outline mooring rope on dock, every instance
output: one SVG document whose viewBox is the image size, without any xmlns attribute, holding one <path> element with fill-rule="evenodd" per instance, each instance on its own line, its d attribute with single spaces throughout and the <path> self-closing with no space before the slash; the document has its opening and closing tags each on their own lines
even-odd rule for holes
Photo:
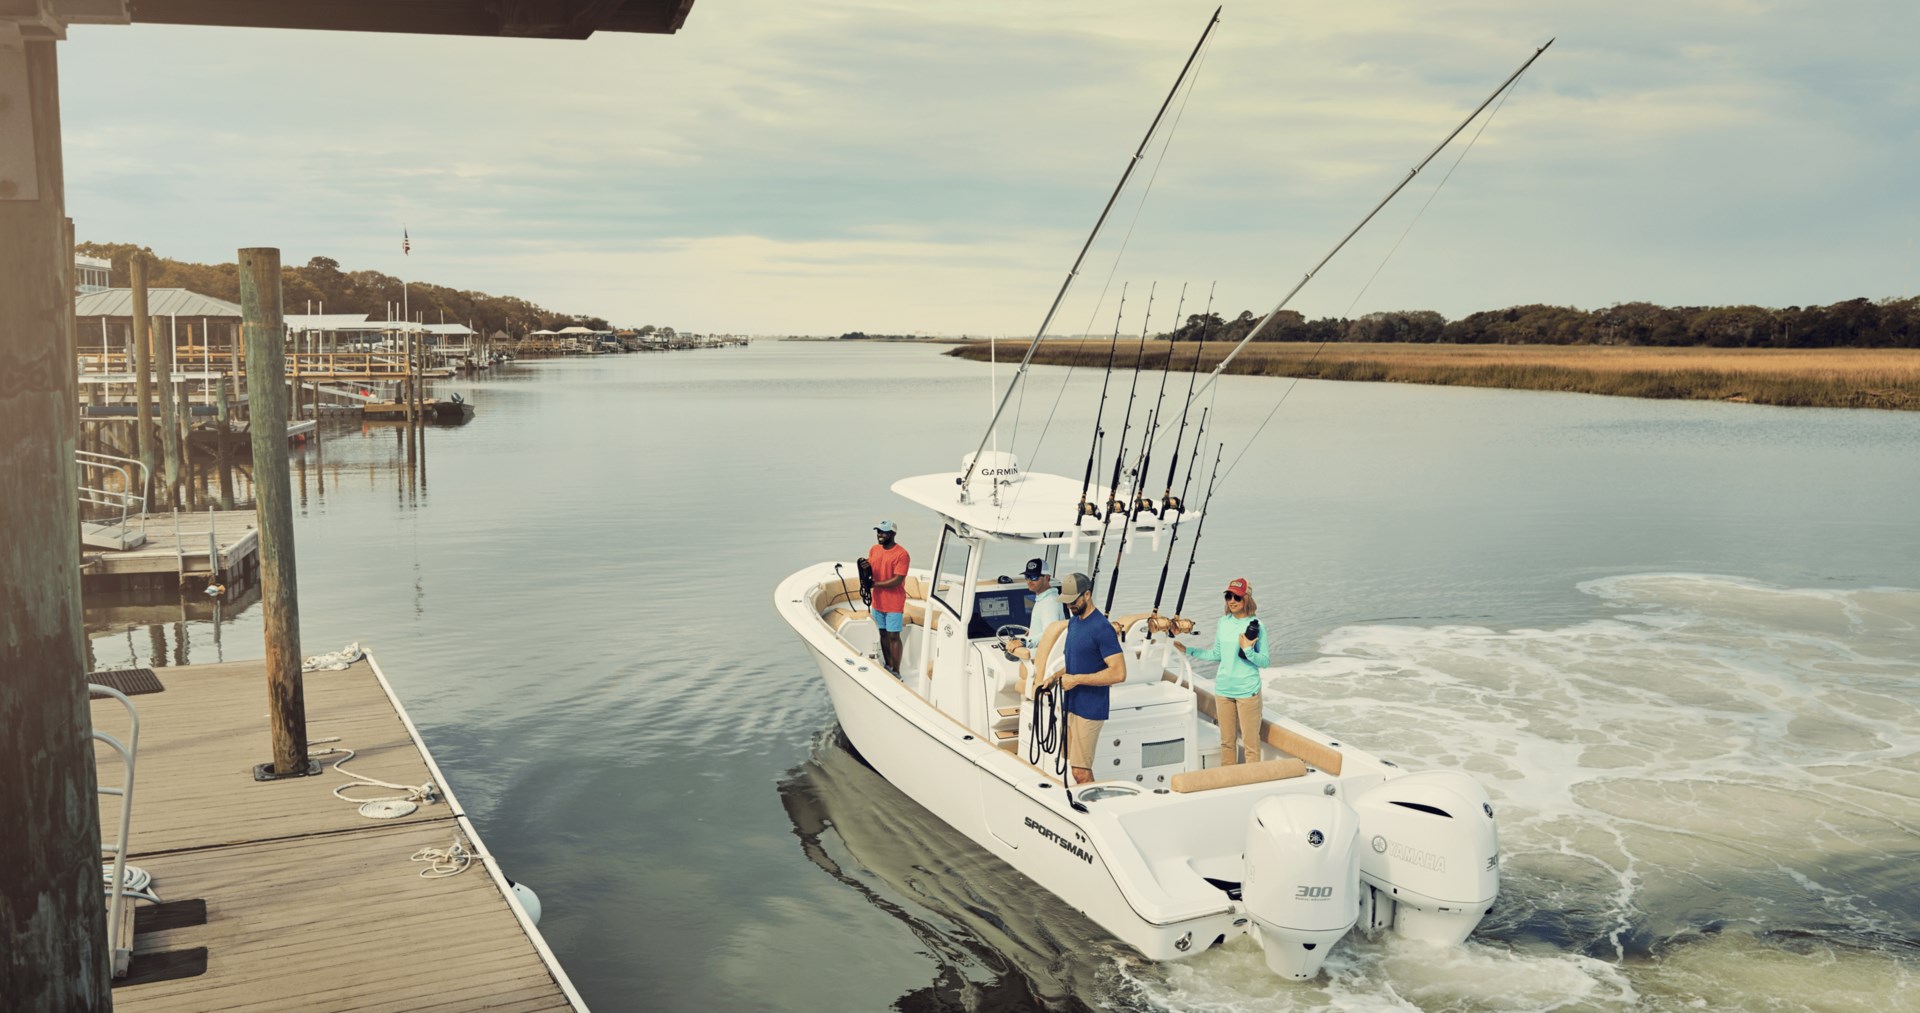
<svg viewBox="0 0 1920 1013">
<path fill-rule="evenodd" d="M 361 775 L 344 768 L 344 764 L 355 757 L 356 751 L 348 747 L 328 748 L 309 755 L 314 758 L 344 754 L 332 763 L 331 769 L 353 780 L 337 786 L 331 792 L 343 801 L 362 807 L 362 813 L 374 818 L 397 818 L 411 813 L 413 809 L 388 810 L 378 813 L 367 812 L 366 806 L 373 803 L 406 803 L 410 805 L 431 804 L 440 800 L 437 787 L 431 780 L 418 785 L 397 784 Z M 365 787 L 393 789 L 404 794 L 370 797 L 351 797 L 341 792 Z M 309 740 L 309 746 L 341 742 L 340 736 Z"/>
<path fill-rule="evenodd" d="M 446 849 L 426 847 L 411 855 L 411 861 L 428 863 L 427 867 L 418 874 L 424 878 L 444 878 L 460 874 L 472 863 L 472 852 L 468 850 L 457 833 L 453 843 Z"/>
</svg>

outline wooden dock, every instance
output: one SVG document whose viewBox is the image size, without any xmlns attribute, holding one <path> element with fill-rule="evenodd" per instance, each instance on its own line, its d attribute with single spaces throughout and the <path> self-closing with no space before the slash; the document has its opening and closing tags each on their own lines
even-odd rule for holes
<svg viewBox="0 0 1920 1013">
<path fill-rule="evenodd" d="M 317 776 L 256 783 L 252 767 L 272 760 L 264 661 L 157 669 L 164 690 L 131 696 L 141 718 L 128 861 L 149 873 L 163 906 L 139 902 L 130 975 L 114 984 L 114 1007 L 137 1011 L 312 1008 L 367 1010 L 565 1010 L 585 1007 L 459 805 L 372 656 L 343 670 L 304 676 L 308 735 L 325 770 Z M 370 819 L 332 791 L 349 780 L 319 751 L 340 745 L 357 751 L 345 769 L 392 784 L 435 785 L 442 799 L 399 819 Z M 463 873 L 423 879 L 421 849 L 448 849 L 458 841 L 475 857 Z M 96 729 L 124 737 L 128 718 L 117 700 L 102 697 L 91 705 Z M 116 753 L 97 748 L 100 784 L 118 784 L 124 772 Z M 111 843 L 119 831 L 119 801 L 102 796 L 102 839 Z M 345 793 L 365 798 L 400 792 L 363 786 Z"/>
<path fill-rule="evenodd" d="M 177 515 L 156 513 L 129 519 L 126 528 L 145 533 L 146 541 L 135 548 L 120 550 L 87 547 L 88 564 L 82 570 L 83 589 L 154 586 L 179 587 L 190 577 L 205 577 L 207 582 L 235 588 L 256 578 L 259 566 L 256 510 L 250 508 L 239 510 L 180 511 Z"/>
</svg>

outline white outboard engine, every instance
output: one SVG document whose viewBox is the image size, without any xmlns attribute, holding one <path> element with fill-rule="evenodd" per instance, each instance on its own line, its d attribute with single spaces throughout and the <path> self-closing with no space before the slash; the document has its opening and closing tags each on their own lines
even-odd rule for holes
<svg viewBox="0 0 1920 1013">
<path fill-rule="evenodd" d="M 1499 886 L 1497 837 L 1490 799 L 1476 780 L 1459 771 L 1439 770 L 1399 776 L 1368 790 L 1354 799 L 1362 837 L 1360 878 L 1368 892 L 1361 902 L 1368 932 L 1390 927 L 1401 936 L 1444 945 L 1463 943 L 1493 905 Z"/>
<path fill-rule="evenodd" d="M 1316 976 L 1331 946 L 1355 925 L 1359 912 L 1359 821 L 1354 809 L 1333 796 L 1293 794 L 1266 797 L 1254 805 L 1248 820 L 1242 900 L 1256 924 L 1269 967 L 1278 975 L 1303 980 Z"/>
</svg>

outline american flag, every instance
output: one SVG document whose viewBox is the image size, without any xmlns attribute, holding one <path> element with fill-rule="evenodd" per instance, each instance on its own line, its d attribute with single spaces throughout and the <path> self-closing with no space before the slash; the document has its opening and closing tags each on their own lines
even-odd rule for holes
<svg viewBox="0 0 1920 1013">
<path fill-rule="evenodd" d="M 407 233 L 407 231 L 403 226 L 403 256 L 410 254 L 410 240 Z"/>
</svg>

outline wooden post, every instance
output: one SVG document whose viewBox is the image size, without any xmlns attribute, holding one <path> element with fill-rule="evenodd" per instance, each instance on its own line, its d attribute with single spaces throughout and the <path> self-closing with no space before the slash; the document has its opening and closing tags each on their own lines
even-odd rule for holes
<svg viewBox="0 0 1920 1013">
<path fill-rule="evenodd" d="M 223 373 L 216 385 L 216 411 L 218 440 L 216 445 L 220 510 L 233 510 L 233 489 L 231 459 L 229 447 L 230 435 L 230 412 L 227 375 Z"/>
<path fill-rule="evenodd" d="M 287 402 L 279 249 L 248 248 L 237 251 L 244 338 L 249 362 L 248 381 L 254 495 L 257 514 L 262 599 L 273 753 L 268 776 L 277 778 L 310 774 L 303 693 L 288 447 L 285 425 Z M 262 768 L 256 768 L 256 779 L 262 779 Z"/>
<path fill-rule="evenodd" d="M 105 917 L 99 862 L 100 835 L 80 593 L 75 398 L 77 360 L 71 343 L 72 259 L 66 256 L 56 42 L 23 39 L 11 23 L 0 23 L 0 141 L 14 157 L 0 160 L 0 378 L 0 434 L 0 513 L 9 525 L 0 562 L 0 805 L 0 929 L 8 936 L 0 957 L 0 995 L 11 1009 L 106 1010 L 111 1008 Z"/>
<path fill-rule="evenodd" d="M 171 506 L 176 503 L 179 479 L 179 442 L 175 413 L 175 394 L 172 380 L 173 336 L 169 333 L 163 346 L 157 342 L 153 354 L 160 413 L 160 433 L 162 464 L 162 494 L 159 499 L 162 506 Z M 161 330 L 154 318 L 151 329 L 156 332 Z"/>
<path fill-rule="evenodd" d="M 183 380 L 177 384 L 178 402 L 176 409 L 178 431 L 177 436 L 180 476 L 179 487 L 179 500 L 182 505 L 192 507 L 198 505 L 199 496 L 193 480 L 190 437 L 192 413 L 192 402 L 187 383 Z"/>
<path fill-rule="evenodd" d="M 151 497 L 154 484 L 155 463 L 152 410 L 153 387 L 152 378 L 152 336 L 148 312 L 147 265 L 144 256 L 137 252 L 130 256 L 129 266 L 132 305 L 129 323 L 133 348 L 137 403 L 136 414 L 136 437 L 137 455 L 143 466 L 147 486 L 142 492 Z"/>
</svg>

